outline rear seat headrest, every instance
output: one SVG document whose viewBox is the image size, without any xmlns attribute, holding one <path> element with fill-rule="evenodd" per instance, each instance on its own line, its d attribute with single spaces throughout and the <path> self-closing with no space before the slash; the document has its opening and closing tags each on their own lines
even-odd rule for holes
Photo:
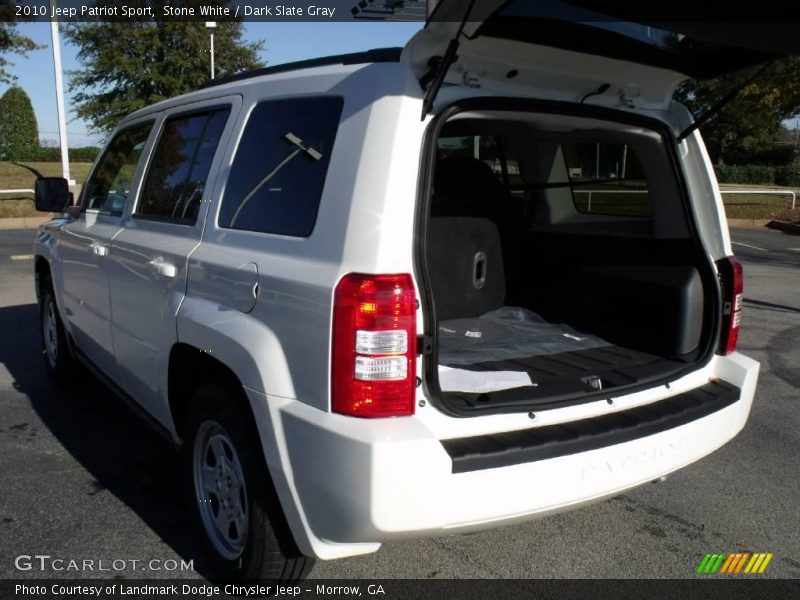
<svg viewBox="0 0 800 600">
<path fill-rule="evenodd" d="M 486 163 L 476 158 L 463 156 L 442 158 L 437 164 L 434 175 L 434 194 L 438 196 L 487 197 L 494 197 L 504 193 L 503 188 L 494 172 Z"/>
</svg>

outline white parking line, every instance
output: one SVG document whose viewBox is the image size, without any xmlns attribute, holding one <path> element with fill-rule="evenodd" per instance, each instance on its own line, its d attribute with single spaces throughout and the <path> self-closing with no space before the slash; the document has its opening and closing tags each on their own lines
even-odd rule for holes
<svg viewBox="0 0 800 600">
<path fill-rule="evenodd" d="M 10 259 L 13 260 L 30 260 L 34 258 L 34 255 L 30 254 L 25 254 L 21 255 L 10 255 Z"/>
<path fill-rule="evenodd" d="M 753 245 L 745 243 L 732 241 L 731 243 L 734 245 L 737 245 L 754 249 L 762 251 L 768 251 L 767 249 L 763 248 Z"/>
</svg>

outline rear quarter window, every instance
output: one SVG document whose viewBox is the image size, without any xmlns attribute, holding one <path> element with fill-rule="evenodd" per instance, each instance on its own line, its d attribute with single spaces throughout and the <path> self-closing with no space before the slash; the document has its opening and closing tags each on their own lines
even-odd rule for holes
<svg viewBox="0 0 800 600">
<path fill-rule="evenodd" d="M 307 238 L 313 231 L 344 101 L 337 97 L 313 97 L 260 102 L 252 111 L 246 124 L 232 164 L 223 198 L 218 221 L 220 227 Z"/>
</svg>

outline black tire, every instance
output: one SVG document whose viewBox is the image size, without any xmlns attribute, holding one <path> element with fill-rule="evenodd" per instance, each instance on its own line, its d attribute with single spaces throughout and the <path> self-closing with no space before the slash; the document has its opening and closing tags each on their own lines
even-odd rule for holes
<svg viewBox="0 0 800 600">
<path fill-rule="evenodd" d="M 40 306 L 40 338 L 42 342 L 42 352 L 46 370 L 53 381 L 60 385 L 68 385 L 75 382 L 80 371 L 80 365 L 75 359 L 70 348 L 50 282 L 46 280 L 43 285 Z"/>
<path fill-rule="evenodd" d="M 184 461 L 188 490 L 201 533 L 206 545 L 211 577 L 222 580 L 260 579 L 291 581 L 306 578 L 315 561 L 301 554 L 288 527 L 266 465 L 257 432 L 245 400 L 229 387 L 217 384 L 204 384 L 197 389 L 191 401 L 185 427 Z M 221 515 L 218 520 L 229 523 L 227 533 L 221 533 L 215 515 Z M 202 472 L 215 478 L 215 483 L 205 485 Z M 238 480 L 243 477 L 244 493 L 239 489 Z M 225 516 L 236 513 L 240 518 Z M 218 459 L 224 453 L 225 459 Z"/>
</svg>

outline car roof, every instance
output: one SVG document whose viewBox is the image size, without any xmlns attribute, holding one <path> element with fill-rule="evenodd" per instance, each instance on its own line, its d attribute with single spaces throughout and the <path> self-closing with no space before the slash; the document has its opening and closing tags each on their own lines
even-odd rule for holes
<svg viewBox="0 0 800 600">
<path fill-rule="evenodd" d="M 399 62 L 402 50 L 400 47 L 374 49 L 362 52 L 337 55 L 287 63 L 243 72 L 223 78 L 208 80 L 199 89 L 204 89 L 246 79 L 310 68 L 325 66 L 362 64 L 382 62 Z"/>
<path fill-rule="evenodd" d="M 263 79 L 271 79 L 278 75 L 295 73 L 302 70 L 315 69 L 314 76 L 344 74 L 351 73 L 354 66 L 382 63 L 399 63 L 402 47 L 374 49 L 362 52 L 337 55 L 287 63 L 248 71 L 225 77 L 207 81 L 194 91 L 167 99 L 142 108 L 124 118 L 121 126 L 130 121 L 177 106 L 205 100 L 220 95 L 214 93 L 219 87 L 219 91 L 225 90 L 226 94 L 235 93 L 238 84 L 254 84 Z M 341 67 L 350 67 L 343 71 Z"/>
</svg>

